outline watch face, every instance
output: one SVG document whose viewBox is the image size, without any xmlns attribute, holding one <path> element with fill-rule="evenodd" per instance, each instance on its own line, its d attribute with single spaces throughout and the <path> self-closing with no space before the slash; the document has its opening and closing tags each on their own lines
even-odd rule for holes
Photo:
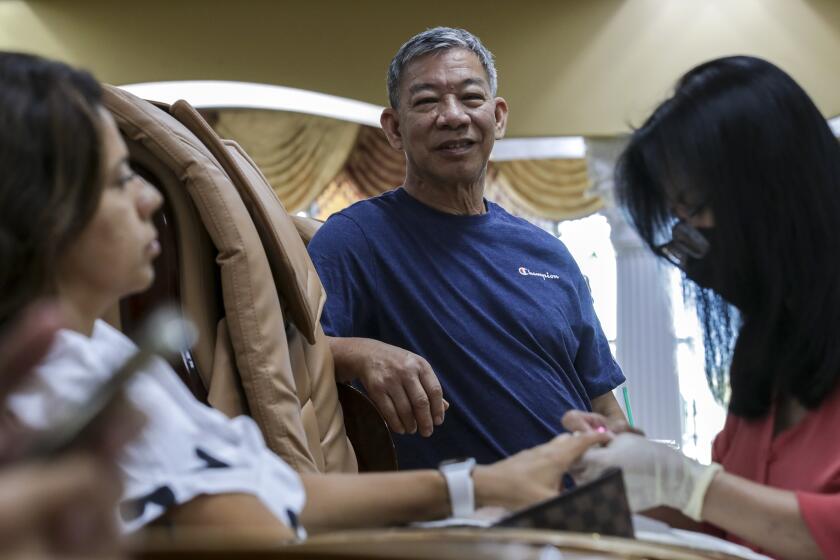
<svg viewBox="0 0 840 560">
<path fill-rule="evenodd" d="M 439 463 L 438 467 L 443 467 L 449 465 L 465 462 L 473 458 L 470 457 L 460 457 L 458 458 L 447 459 Z"/>
<path fill-rule="evenodd" d="M 476 463 L 475 459 L 471 457 L 460 458 L 450 459 L 443 461 L 439 464 L 438 468 L 442 470 L 446 469 L 447 470 L 453 467 L 459 466 L 463 466 L 471 470 L 471 469 L 475 467 Z"/>
</svg>

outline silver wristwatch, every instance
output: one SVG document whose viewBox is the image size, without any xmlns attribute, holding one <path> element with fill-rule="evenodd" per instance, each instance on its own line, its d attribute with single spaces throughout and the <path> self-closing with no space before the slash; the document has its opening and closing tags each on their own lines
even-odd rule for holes
<svg viewBox="0 0 840 560">
<path fill-rule="evenodd" d="M 445 461 L 439 465 L 439 470 L 446 481 L 452 512 L 452 517 L 469 517 L 475 510 L 475 502 L 474 483 L 472 477 L 472 472 L 476 465 L 475 458 L 468 458 Z"/>
</svg>

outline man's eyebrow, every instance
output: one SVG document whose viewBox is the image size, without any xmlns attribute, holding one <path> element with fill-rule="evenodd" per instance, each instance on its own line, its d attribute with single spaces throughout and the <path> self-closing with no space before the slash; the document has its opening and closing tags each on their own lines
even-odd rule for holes
<svg viewBox="0 0 840 560">
<path fill-rule="evenodd" d="M 477 85 L 483 87 L 487 85 L 485 80 L 477 78 L 468 78 L 461 82 L 461 86 Z"/>
<path fill-rule="evenodd" d="M 410 85 L 409 92 L 411 95 L 419 91 L 423 90 L 432 89 L 430 90 L 436 89 L 434 85 L 430 83 L 419 83 L 411 86 Z"/>
<path fill-rule="evenodd" d="M 438 88 L 435 84 L 426 82 L 422 83 L 418 83 L 409 87 L 409 94 L 414 94 L 423 90 L 434 90 Z M 468 78 L 458 83 L 459 87 L 464 87 L 473 85 L 477 85 L 483 87 L 487 85 L 484 79 L 476 78 Z"/>
</svg>

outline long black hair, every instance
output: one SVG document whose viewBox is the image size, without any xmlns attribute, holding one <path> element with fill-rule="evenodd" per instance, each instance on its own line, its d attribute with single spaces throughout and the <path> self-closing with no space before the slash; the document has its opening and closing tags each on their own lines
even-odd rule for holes
<svg viewBox="0 0 840 560">
<path fill-rule="evenodd" d="M 740 319 L 720 296 L 701 289 L 693 290 L 704 334 L 707 376 L 717 383 L 729 360 L 730 412 L 751 419 L 767 414 L 774 399 L 792 397 L 810 409 L 816 408 L 835 386 L 840 373 L 840 145 L 812 100 L 788 74 L 765 60 L 744 56 L 716 59 L 693 68 L 678 81 L 674 92 L 632 136 L 616 167 L 617 195 L 638 232 L 651 249 L 670 236 L 675 204 L 710 210 L 714 220 L 709 258 L 719 285 L 726 284 L 728 293 L 737 293 Z"/>
<path fill-rule="evenodd" d="M 101 103 L 101 87 L 91 75 L 61 63 L 26 54 L 0 52 L 0 328 L 36 298 L 50 293 L 54 288 L 55 261 L 94 215 L 103 188 L 101 122 L 97 111 Z"/>
</svg>

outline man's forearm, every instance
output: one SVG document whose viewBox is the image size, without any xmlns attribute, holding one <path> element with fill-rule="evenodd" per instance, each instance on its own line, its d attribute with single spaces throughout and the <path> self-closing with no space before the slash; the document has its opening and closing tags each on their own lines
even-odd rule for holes
<svg viewBox="0 0 840 560">
<path fill-rule="evenodd" d="M 419 429 L 420 435 L 427 437 L 433 433 L 434 426 L 442 424 L 447 404 L 443 397 L 441 386 L 429 363 L 423 358 L 407 350 L 371 338 L 349 338 L 327 337 L 334 359 L 335 379 L 339 382 L 360 381 L 371 399 L 383 415 L 391 430 L 400 433 L 414 433 Z"/>
<path fill-rule="evenodd" d="M 337 382 L 350 382 L 358 378 L 360 373 L 357 369 L 359 349 L 358 339 L 354 338 L 328 336 L 327 338 L 334 362 L 335 376 Z"/>
<path fill-rule="evenodd" d="M 592 407 L 593 411 L 605 417 L 609 423 L 621 421 L 620 422 L 626 423 L 627 419 L 612 391 L 608 392 L 596 398 L 592 399 Z"/>
</svg>

